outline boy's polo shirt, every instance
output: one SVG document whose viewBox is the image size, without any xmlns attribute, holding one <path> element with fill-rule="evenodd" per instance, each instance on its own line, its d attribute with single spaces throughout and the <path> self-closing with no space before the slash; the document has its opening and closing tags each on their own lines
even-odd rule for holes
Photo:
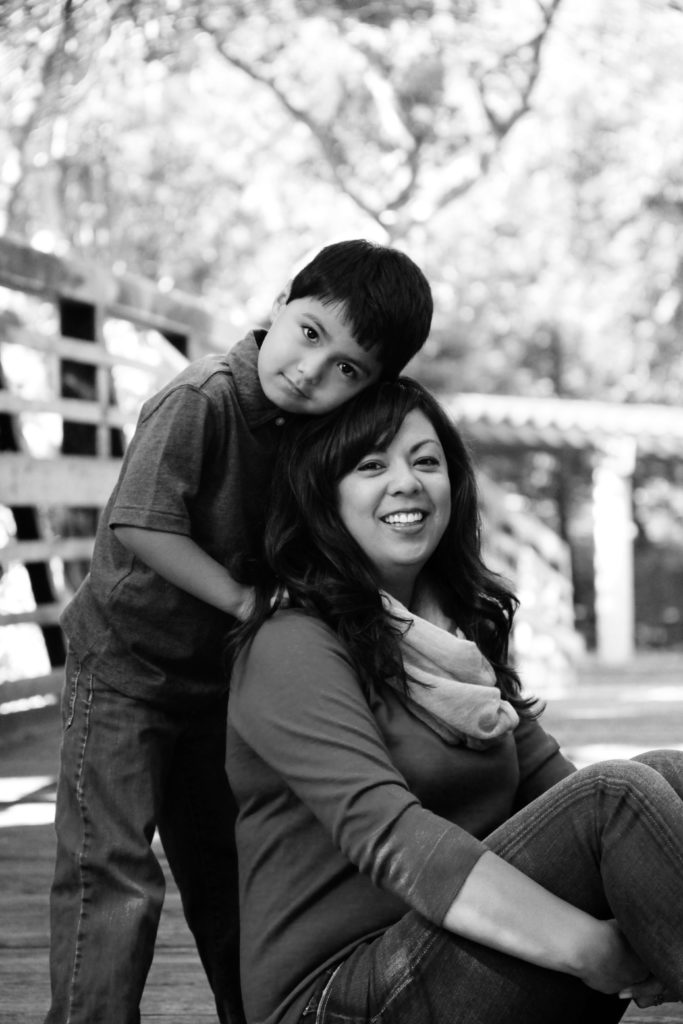
<svg viewBox="0 0 683 1024">
<path fill-rule="evenodd" d="M 62 615 L 62 625 L 76 653 L 92 660 L 92 670 L 112 687 L 129 695 L 153 701 L 174 702 L 219 696 L 226 688 L 222 664 L 222 648 L 230 617 L 168 582 L 137 558 L 117 540 L 114 526 L 131 526 L 189 536 L 242 582 L 253 581 L 263 533 L 265 501 L 281 426 L 289 417 L 263 395 L 257 372 L 258 347 L 266 332 L 252 332 L 225 355 L 212 355 L 191 364 L 142 407 L 135 434 L 125 454 L 119 479 L 100 519 L 90 573 Z"/>
</svg>

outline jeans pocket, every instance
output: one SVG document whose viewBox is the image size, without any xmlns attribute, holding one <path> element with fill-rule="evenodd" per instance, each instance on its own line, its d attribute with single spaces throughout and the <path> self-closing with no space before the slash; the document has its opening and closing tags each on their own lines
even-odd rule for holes
<svg viewBox="0 0 683 1024">
<path fill-rule="evenodd" d="M 65 732 L 72 724 L 74 716 L 81 670 L 80 660 L 72 653 L 68 651 L 65 667 L 65 682 L 62 694 L 61 707 L 62 728 Z"/>
</svg>

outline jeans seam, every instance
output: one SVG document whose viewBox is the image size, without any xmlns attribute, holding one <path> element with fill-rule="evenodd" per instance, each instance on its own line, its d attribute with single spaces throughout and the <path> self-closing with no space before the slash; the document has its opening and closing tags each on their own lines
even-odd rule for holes
<svg viewBox="0 0 683 1024">
<path fill-rule="evenodd" d="M 72 725 L 75 711 L 76 701 L 76 696 L 78 688 L 81 671 L 81 661 L 74 658 L 73 663 L 67 662 L 71 670 L 66 680 L 67 694 L 68 701 L 67 706 L 67 710 L 63 727 L 64 731 L 68 730 Z"/>
<path fill-rule="evenodd" d="M 434 931 L 429 940 L 423 942 L 419 955 L 412 958 L 402 981 L 393 987 L 386 1000 L 374 1015 L 369 1019 L 368 1024 L 373 1024 L 380 1021 L 385 1013 L 392 1003 L 414 979 L 415 969 L 428 955 L 440 938 L 438 931 Z M 345 961 L 336 967 L 321 995 L 315 1020 L 315 1024 L 323 1024 L 323 1015 L 332 993 L 331 989 L 337 973 L 344 965 Z M 349 1018 L 332 1015 L 341 1020 Z"/>
<path fill-rule="evenodd" d="M 335 967 L 326 984 L 321 994 L 316 1013 L 315 1024 L 321 1024 L 323 1014 L 331 992 L 331 987 L 336 975 L 343 965 L 344 961 Z"/>
<path fill-rule="evenodd" d="M 514 833 L 504 841 L 497 843 L 492 843 L 491 847 L 497 855 L 507 859 L 512 857 L 525 847 L 528 841 L 529 835 L 534 833 L 539 826 L 564 813 L 575 804 L 580 804 L 585 790 L 592 791 L 595 787 L 595 780 L 586 775 L 579 780 L 577 772 L 575 776 L 568 776 L 574 780 L 574 786 L 565 794 L 555 790 L 556 800 L 541 808 L 536 807 L 535 816 L 522 824 L 517 821 Z M 483 841 L 488 844 L 488 839 Z"/>
<path fill-rule="evenodd" d="M 73 969 L 70 983 L 67 1015 L 65 1024 L 71 1024 L 74 997 L 82 956 L 81 951 L 84 938 L 84 922 L 85 918 L 87 857 L 89 848 L 88 817 L 83 778 L 85 757 L 89 734 L 90 718 L 94 695 L 93 676 L 89 674 L 84 726 L 76 777 L 76 796 L 81 818 L 83 837 L 81 848 L 78 854 L 78 868 L 80 883 L 80 903 L 74 953 Z M 80 678 L 80 668 L 74 691 L 74 708 L 76 701 L 76 691 Z"/>
<path fill-rule="evenodd" d="M 411 960 L 409 967 L 405 975 L 402 983 L 393 987 L 386 1001 L 371 1020 L 371 1022 L 375 1022 L 380 1021 L 382 1017 L 393 1001 L 402 993 L 404 989 L 414 981 L 415 974 L 415 970 L 422 962 L 442 936 L 437 932 L 433 932 L 431 936 L 431 940 L 423 944 L 420 954 Z"/>
</svg>

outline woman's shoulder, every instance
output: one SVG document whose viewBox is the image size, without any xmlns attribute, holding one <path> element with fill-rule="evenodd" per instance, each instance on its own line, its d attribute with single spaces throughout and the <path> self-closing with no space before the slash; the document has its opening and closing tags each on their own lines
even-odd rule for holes
<svg viewBox="0 0 683 1024">
<path fill-rule="evenodd" d="M 332 628 L 313 612 L 300 608 L 287 608 L 279 609 L 263 622 L 255 635 L 254 640 L 264 640 L 286 636 L 291 638 L 328 635 L 336 636 Z"/>
<path fill-rule="evenodd" d="M 264 622 L 236 660 L 231 676 L 230 689 L 234 708 L 255 701 L 262 706 L 264 700 L 271 704 L 274 699 L 279 703 L 291 699 L 301 700 L 302 694 L 315 694 L 320 691 L 320 679 L 324 678 L 332 685 L 333 680 L 343 688 L 350 686 L 356 675 L 345 647 L 332 628 L 314 614 L 300 609 L 285 609 L 276 612 Z"/>
<path fill-rule="evenodd" d="M 298 608 L 286 608 L 277 611 L 263 622 L 241 655 L 242 662 L 246 661 L 280 659 L 284 661 L 294 657 L 309 658 L 316 652 L 344 652 L 344 646 L 333 629 L 314 613 Z"/>
</svg>

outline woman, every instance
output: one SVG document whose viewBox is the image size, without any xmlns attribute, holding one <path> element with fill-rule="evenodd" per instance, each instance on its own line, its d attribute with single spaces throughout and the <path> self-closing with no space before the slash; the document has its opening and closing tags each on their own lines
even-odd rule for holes
<svg viewBox="0 0 683 1024">
<path fill-rule="evenodd" d="M 399 1022 L 407 1024 L 619 1021 L 631 993 L 645 1006 L 683 993 L 683 759 L 674 752 L 660 752 L 632 762 L 609 762 L 577 773 L 537 722 L 534 702 L 522 697 L 518 677 L 508 661 L 508 641 L 516 600 L 481 561 L 476 490 L 471 463 L 459 435 L 432 396 L 406 378 L 367 390 L 332 418 L 311 420 L 296 431 L 280 461 L 266 539 L 268 560 L 283 599 L 272 601 L 272 583 L 264 586 L 253 620 L 234 638 L 226 768 L 238 803 L 242 984 L 249 1024 Z"/>
</svg>

